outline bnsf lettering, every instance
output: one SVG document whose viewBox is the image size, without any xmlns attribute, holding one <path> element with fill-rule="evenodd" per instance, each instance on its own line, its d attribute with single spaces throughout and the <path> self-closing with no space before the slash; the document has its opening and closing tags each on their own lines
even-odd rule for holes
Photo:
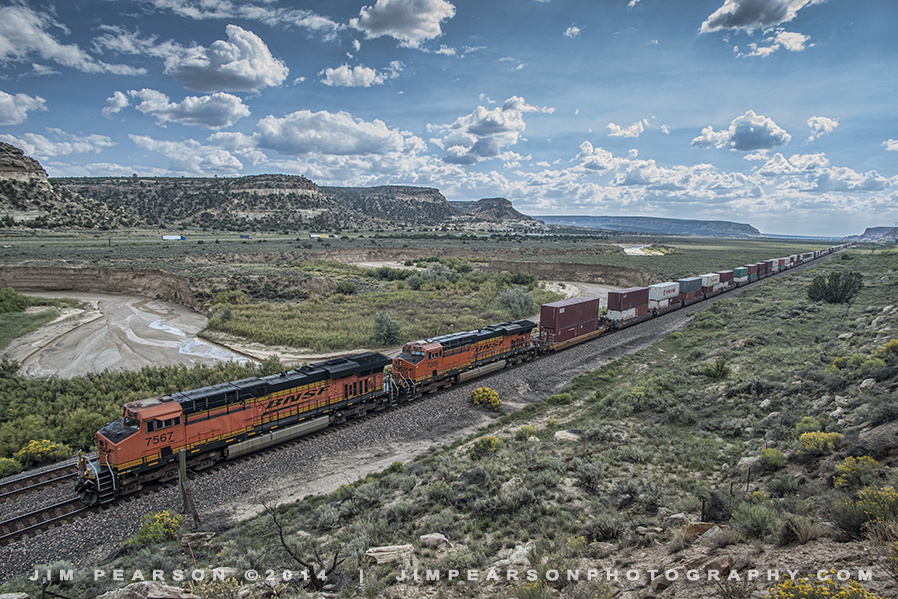
<svg viewBox="0 0 898 599">
<path fill-rule="evenodd" d="M 322 386 L 316 389 L 310 389 L 303 392 L 292 395 L 285 396 L 271 401 L 266 407 L 266 413 L 276 410 L 279 408 L 288 406 L 292 404 L 306 399 L 310 399 L 319 396 L 326 390 L 327 386 Z"/>
<path fill-rule="evenodd" d="M 478 348 L 478 351 L 484 351 L 498 347 L 502 345 L 504 338 L 495 338 L 497 339 L 490 340 L 486 342 Z"/>
</svg>

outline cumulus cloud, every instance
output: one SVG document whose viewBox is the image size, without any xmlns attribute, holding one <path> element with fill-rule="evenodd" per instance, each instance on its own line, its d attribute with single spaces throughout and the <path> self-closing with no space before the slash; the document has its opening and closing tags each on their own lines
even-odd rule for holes
<svg viewBox="0 0 898 599">
<path fill-rule="evenodd" d="M 402 47 L 419 48 L 423 42 L 442 36 L 441 22 L 455 16 L 455 6 L 444 0 L 377 0 L 375 5 L 361 8 L 359 17 L 350 21 L 350 26 L 364 33 L 367 39 L 388 36 L 397 39 Z"/>
<path fill-rule="evenodd" d="M 250 115 L 250 111 L 240 98 L 229 94 L 220 92 L 201 97 L 189 96 L 178 103 L 170 102 L 168 96 L 155 90 L 143 89 L 129 92 L 130 96 L 141 101 L 134 107 L 141 112 L 154 116 L 160 124 L 170 122 L 215 129 L 231 126 L 243 117 Z"/>
<path fill-rule="evenodd" d="M 727 148 L 739 151 L 751 151 L 767 149 L 787 144 L 791 140 L 791 136 L 783 129 L 777 126 L 772 119 L 756 114 L 751 109 L 742 116 L 738 117 L 732 121 L 729 129 L 721 131 L 714 131 L 710 125 L 702 130 L 702 135 L 692 140 L 691 147 L 706 147 Z"/>
<path fill-rule="evenodd" d="M 265 87 L 280 85 L 286 78 L 289 71 L 283 62 L 273 57 L 265 43 L 256 35 L 235 25 L 228 25 L 226 29 L 229 40 L 217 40 L 207 48 L 199 46 L 190 49 L 180 56 L 170 56 L 165 63 L 165 70 L 189 89 L 204 92 L 229 91 L 256 91 Z"/>
<path fill-rule="evenodd" d="M 646 119 L 642 119 L 628 127 L 623 128 L 613 123 L 609 123 L 606 127 L 609 131 L 608 135 L 612 137 L 619 137 L 638 138 L 640 134 L 644 131 L 645 126 L 649 126 L 649 121 Z"/>
<path fill-rule="evenodd" d="M 490 110 L 480 105 L 471 114 L 458 118 L 452 125 L 430 126 L 431 130 L 445 131 L 443 138 L 431 140 L 446 152 L 445 161 L 455 164 L 473 164 L 482 160 L 498 157 L 504 148 L 518 143 L 526 126 L 523 117 L 526 112 L 551 112 L 552 109 L 530 106 L 520 97 L 512 96 L 500 107 Z"/>
<path fill-rule="evenodd" d="M 76 44 L 62 44 L 54 35 L 57 31 L 63 35 L 70 34 L 69 30 L 46 13 L 40 13 L 28 7 L 15 5 L 0 8 L 0 62 L 32 62 L 36 59 L 50 61 L 62 66 L 90 73 L 110 73 L 122 75 L 133 75 L 144 74 L 145 70 L 123 65 L 110 64 L 97 60 Z M 42 65 L 33 65 L 36 72 L 46 74 L 53 71 Z"/>
<path fill-rule="evenodd" d="M 360 155 L 402 151 L 408 149 L 423 148 L 423 141 L 407 133 L 391 129 L 379 119 L 369 122 L 354 118 L 351 114 L 344 112 L 333 113 L 326 111 L 314 112 L 303 110 L 278 118 L 274 116 L 264 117 L 259 123 L 258 147 L 274 150 L 282 154 L 294 156 L 313 153 L 340 155 Z"/>
<path fill-rule="evenodd" d="M 106 99 L 104 106 L 101 112 L 102 116 L 109 118 L 116 114 L 129 105 L 130 101 L 126 94 L 117 90 L 112 96 Z"/>
<path fill-rule="evenodd" d="M 369 87 L 373 85 L 381 85 L 390 79 L 397 78 L 405 66 L 399 61 L 392 61 L 389 68 L 380 72 L 365 66 L 350 67 L 345 64 L 335 69 L 329 68 L 322 70 L 318 75 L 325 75 L 321 82 L 329 86 L 354 87 Z"/>
<path fill-rule="evenodd" d="M 792 20 L 799 11 L 806 6 L 822 3 L 825 0 L 725 0 L 724 4 L 701 24 L 700 32 L 706 33 L 724 29 L 743 30 L 750 33 L 757 29 L 767 29 Z"/>
<path fill-rule="evenodd" d="M 838 119 L 832 119 L 825 117 L 814 116 L 808 119 L 807 123 L 811 131 L 808 141 L 813 141 L 825 134 L 830 133 L 838 126 Z"/>
<path fill-rule="evenodd" d="M 194 140 L 178 141 L 170 141 L 156 140 L 150 137 L 130 134 L 129 137 L 137 146 L 160 154 L 169 160 L 170 172 L 188 175 L 225 174 L 237 174 L 243 167 L 242 163 L 225 149 L 215 146 L 208 146 Z"/>
<path fill-rule="evenodd" d="M 581 30 L 575 26 L 570 26 L 563 34 L 563 35 L 570 38 L 574 38 L 579 37 Z"/>
<path fill-rule="evenodd" d="M 806 42 L 810 39 L 810 37 L 799 33 L 789 32 L 779 28 L 774 35 L 766 38 L 761 44 L 755 43 L 748 44 L 751 51 L 748 54 L 739 52 L 737 47 L 737 55 L 744 57 L 751 57 L 755 56 L 764 57 L 768 57 L 781 48 L 795 52 L 804 50 Z"/>
<path fill-rule="evenodd" d="M 42 159 L 73 154 L 98 153 L 108 147 L 116 145 L 109 137 L 97 134 L 87 135 L 80 135 L 70 134 L 56 128 L 47 128 L 50 138 L 43 135 L 31 133 L 27 133 L 19 137 L 8 135 L 0 135 L 0 140 L 7 142 L 23 150 L 26 155 Z"/>
<path fill-rule="evenodd" d="M 13 95 L 0 91 L 0 126 L 15 125 L 22 123 L 27 119 L 29 111 L 46 110 L 44 99 L 38 96 L 33 97 L 21 93 Z"/>
</svg>

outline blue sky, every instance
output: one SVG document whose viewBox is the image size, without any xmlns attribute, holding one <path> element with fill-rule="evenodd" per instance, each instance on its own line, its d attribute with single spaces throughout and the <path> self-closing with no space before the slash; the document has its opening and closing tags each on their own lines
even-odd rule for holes
<svg viewBox="0 0 898 599">
<path fill-rule="evenodd" d="M 633 215 L 730 220 L 750 223 L 768 234 L 845 235 L 898 222 L 898 45 L 893 41 L 898 12 L 896 0 L 513 0 L 313 0 L 91 0 L 47 2 L 0 1 L 0 138 L 40 160 L 51 176 L 234 176 L 267 173 L 303 174 L 320 185 L 367 186 L 390 184 L 436 187 L 451 201 L 506 196 L 518 210 L 531 215 Z"/>
</svg>

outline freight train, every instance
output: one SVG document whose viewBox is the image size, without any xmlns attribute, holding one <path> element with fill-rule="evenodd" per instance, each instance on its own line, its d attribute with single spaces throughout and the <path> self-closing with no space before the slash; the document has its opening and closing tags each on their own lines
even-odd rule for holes
<svg viewBox="0 0 898 599">
<path fill-rule="evenodd" d="M 190 469 L 201 470 L 221 461 L 233 459 L 417 397 L 535 357 L 593 339 L 610 330 L 626 327 L 846 248 L 842 245 L 665 283 L 608 292 L 607 314 L 600 314 L 599 298 L 576 298 L 542 305 L 539 325 L 526 319 L 494 324 L 475 331 L 460 332 L 407 343 L 393 360 L 379 353 L 366 353 L 314 363 L 280 374 L 239 380 L 197 389 L 125 403 L 123 417 L 102 427 L 96 434 L 97 457 L 89 459 L 81 455 L 75 491 L 86 505 L 99 505 L 136 492 L 146 485 L 177 478 L 181 451 Z"/>
</svg>

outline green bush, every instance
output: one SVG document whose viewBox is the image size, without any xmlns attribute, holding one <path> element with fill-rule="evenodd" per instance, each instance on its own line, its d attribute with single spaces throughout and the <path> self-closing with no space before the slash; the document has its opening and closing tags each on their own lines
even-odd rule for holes
<svg viewBox="0 0 898 599">
<path fill-rule="evenodd" d="M 469 452 L 471 459 L 476 461 L 489 454 L 497 451 L 501 445 L 501 441 L 496 436 L 486 436 L 476 440 Z"/>
<path fill-rule="evenodd" d="M 23 467 L 21 463 L 14 459 L 0 457 L 0 478 L 16 474 L 22 471 Z"/>
<path fill-rule="evenodd" d="M 573 399 L 571 393 L 564 393 L 551 395 L 546 400 L 549 405 L 566 405 L 571 403 Z"/>
<path fill-rule="evenodd" d="M 375 343 L 379 346 L 386 346 L 398 344 L 401 340 L 401 325 L 391 317 L 389 313 L 385 312 L 376 312 L 374 319 L 374 333 Z"/>
<path fill-rule="evenodd" d="M 525 425 L 519 428 L 518 428 L 515 434 L 516 439 L 521 440 L 526 440 L 532 436 L 536 436 L 538 431 L 535 426 L 529 425 Z"/>
<path fill-rule="evenodd" d="M 46 439 L 38 441 L 33 440 L 15 454 L 15 459 L 26 468 L 55 462 L 66 458 L 72 453 L 70 448 L 66 445 L 58 443 L 54 443 Z"/>
<path fill-rule="evenodd" d="M 767 448 L 762 450 L 758 460 L 759 465 L 761 466 L 763 470 L 772 472 L 783 468 L 786 464 L 785 456 L 781 451 L 771 448 Z"/>
<path fill-rule="evenodd" d="M 25 296 L 18 293 L 11 287 L 7 287 L 0 289 L 0 313 L 17 312 L 23 312 L 29 305 L 29 299 Z"/>
<path fill-rule="evenodd" d="M 707 365 L 704 369 L 704 374 L 713 380 L 724 380 L 730 375 L 731 369 L 727 364 L 725 358 L 719 357 L 713 365 Z"/>
<path fill-rule="evenodd" d="M 513 288 L 502 291 L 499 296 L 497 302 L 500 308 L 509 313 L 513 319 L 523 318 L 537 312 L 538 308 L 531 294 L 517 288 Z"/>
<path fill-rule="evenodd" d="M 769 507 L 764 503 L 755 503 L 753 504 L 744 504 L 734 510 L 731 520 L 731 524 L 749 538 L 760 539 L 764 539 L 776 530 L 779 522 L 776 512 Z"/>
<path fill-rule="evenodd" d="M 358 290 L 358 286 L 350 281 L 342 281 L 337 285 L 336 293 L 347 295 L 351 295 L 355 294 Z"/>
<path fill-rule="evenodd" d="M 860 272 L 852 271 L 850 272 L 834 272 L 827 276 L 822 274 L 815 276 L 807 291 L 807 297 L 812 301 L 823 301 L 829 303 L 850 303 L 857 295 L 864 286 L 863 277 Z"/>
</svg>

